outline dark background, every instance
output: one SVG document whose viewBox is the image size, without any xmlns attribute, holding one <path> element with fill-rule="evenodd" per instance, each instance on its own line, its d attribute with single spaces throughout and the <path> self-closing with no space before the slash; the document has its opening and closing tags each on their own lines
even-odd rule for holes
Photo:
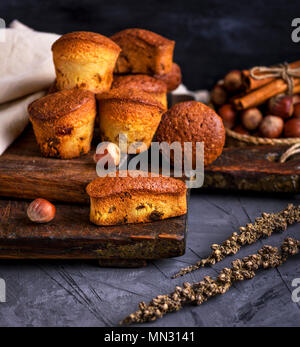
<svg viewBox="0 0 300 347">
<path fill-rule="evenodd" d="M 83 30 L 94 31 L 108 36 L 122 29 L 130 27 L 138 27 L 148 29 L 161 34 L 176 41 L 175 61 L 179 63 L 183 71 L 183 81 L 190 89 L 209 88 L 230 69 L 239 69 L 261 64 L 270 64 L 300 59 L 300 44 L 293 43 L 291 39 L 291 22 L 293 18 L 300 17 L 300 0 L 291 1 L 277 0 L 254 1 L 186 0 L 160 1 L 156 0 L 57 0 L 53 1 L 23 0 L 0 0 L 0 16 L 10 23 L 13 19 L 17 19 L 37 30 L 54 32 L 63 34 L 70 31 Z"/>
</svg>

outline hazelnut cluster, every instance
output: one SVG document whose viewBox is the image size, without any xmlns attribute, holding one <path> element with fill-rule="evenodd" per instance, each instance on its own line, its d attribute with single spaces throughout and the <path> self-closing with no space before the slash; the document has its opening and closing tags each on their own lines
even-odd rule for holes
<svg viewBox="0 0 300 347">
<path fill-rule="evenodd" d="M 233 130 L 241 134 L 246 135 L 259 136 L 267 138 L 278 138 L 282 137 L 291 138 L 300 137 L 300 95 L 297 94 L 292 96 L 281 94 L 274 96 L 262 105 L 258 107 L 252 107 L 242 111 L 237 111 L 233 105 L 232 100 L 245 91 L 245 87 L 242 72 L 238 70 L 233 70 L 224 77 L 224 80 L 219 82 L 213 89 L 211 93 L 211 101 L 212 103 L 223 120 L 225 127 Z"/>
<path fill-rule="evenodd" d="M 263 213 L 262 216 L 256 219 L 254 224 L 249 223 L 244 227 L 240 227 L 240 233 L 234 232 L 229 239 L 225 240 L 221 245 L 215 244 L 211 245 L 212 252 L 208 257 L 199 261 L 195 264 L 181 269 L 178 273 L 173 276 L 173 278 L 179 277 L 205 266 L 213 265 L 228 256 L 236 254 L 242 246 L 252 244 L 264 237 L 270 237 L 274 231 L 285 231 L 288 225 L 300 222 L 300 205 L 296 206 L 289 204 L 287 208 L 277 213 Z"/>
<path fill-rule="evenodd" d="M 160 295 L 155 298 L 148 304 L 141 302 L 137 311 L 131 314 L 120 323 L 123 324 L 128 324 L 152 321 L 162 317 L 166 314 L 171 312 L 180 310 L 184 305 L 189 304 L 200 305 L 205 302 L 210 298 L 217 295 L 226 293 L 235 282 L 254 278 L 256 273 L 260 268 L 265 269 L 277 267 L 286 261 L 288 257 L 297 254 L 300 248 L 300 241 L 288 238 L 283 241 L 280 252 L 277 247 L 265 246 L 260 249 L 257 254 L 251 255 L 241 259 L 233 260 L 231 268 L 224 268 L 215 280 L 208 276 L 200 282 L 191 284 L 187 282 L 183 283 L 183 287 L 177 286 L 173 292 L 166 295 Z"/>
</svg>

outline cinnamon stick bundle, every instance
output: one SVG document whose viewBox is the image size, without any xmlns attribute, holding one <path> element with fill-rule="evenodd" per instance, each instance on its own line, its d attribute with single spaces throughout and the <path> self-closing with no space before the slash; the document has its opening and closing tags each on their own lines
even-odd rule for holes
<svg viewBox="0 0 300 347">
<path fill-rule="evenodd" d="M 248 93 L 265 85 L 270 83 L 270 82 L 274 81 L 274 78 L 267 78 L 260 80 L 254 79 L 250 74 L 250 70 L 243 70 L 242 72 L 242 76 L 243 82 L 246 88 L 246 93 Z M 299 68 L 300 66 L 300 60 L 289 64 L 289 68 Z M 263 75 L 263 73 L 261 73 L 257 72 L 257 75 Z"/>
<path fill-rule="evenodd" d="M 265 101 L 278 94 L 283 93 L 288 89 L 287 83 L 281 79 L 274 79 L 273 81 L 241 97 L 236 98 L 232 101 L 237 110 L 243 110 L 251 107 L 255 107 L 260 105 L 264 103 Z M 297 93 L 300 87 L 300 78 L 294 78 L 294 87 L 293 94 Z"/>
</svg>

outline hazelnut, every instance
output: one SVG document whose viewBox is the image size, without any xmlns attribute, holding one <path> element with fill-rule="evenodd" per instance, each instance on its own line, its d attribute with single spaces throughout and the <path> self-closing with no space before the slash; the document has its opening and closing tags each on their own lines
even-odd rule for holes
<svg viewBox="0 0 300 347">
<path fill-rule="evenodd" d="M 220 106 L 226 103 L 227 97 L 227 93 L 223 86 L 219 85 L 216 85 L 211 92 L 211 95 L 210 95 L 212 103 L 217 106 Z"/>
<path fill-rule="evenodd" d="M 295 118 L 300 118 L 300 101 L 298 104 L 297 102 L 294 106 L 294 114 L 293 114 Z"/>
<path fill-rule="evenodd" d="M 300 118 L 294 118 L 287 121 L 284 127 L 284 136 L 288 138 L 300 137 Z"/>
<path fill-rule="evenodd" d="M 241 125 L 237 125 L 233 130 L 238 133 L 244 135 L 249 135 L 249 134 L 248 130 L 243 127 L 243 125 L 239 124 Z"/>
<path fill-rule="evenodd" d="M 260 110 L 256 108 L 251 108 L 244 110 L 241 115 L 241 121 L 245 128 L 251 131 L 252 131 L 258 128 L 263 119 L 263 116 Z"/>
<path fill-rule="evenodd" d="M 296 94 L 294 95 L 293 96 L 293 103 L 294 105 L 298 103 L 300 103 L 300 94 Z"/>
<path fill-rule="evenodd" d="M 97 146 L 96 152 L 94 155 L 94 160 L 97 164 L 99 160 L 102 160 L 104 164 L 105 163 L 110 166 L 118 166 L 120 162 L 120 151 L 119 147 L 115 144 L 111 142 L 103 142 Z"/>
<path fill-rule="evenodd" d="M 265 117 L 260 125 L 259 129 L 260 133 L 263 137 L 270 138 L 278 138 L 282 134 L 284 126 L 284 122 L 282 118 L 277 116 L 269 115 Z"/>
<path fill-rule="evenodd" d="M 243 85 L 242 75 L 241 71 L 237 70 L 233 70 L 226 75 L 224 79 L 224 85 L 226 89 L 230 92 L 236 92 L 241 90 Z"/>
<path fill-rule="evenodd" d="M 223 120 L 224 125 L 225 127 L 230 129 L 234 126 L 237 114 L 236 110 L 235 110 L 231 104 L 226 104 L 219 108 L 219 109 L 218 113 Z"/>
<path fill-rule="evenodd" d="M 30 220 L 34 222 L 41 223 L 45 223 L 49 222 L 54 219 L 56 211 L 56 210 L 55 206 L 45 199 L 39 198 L 30 203 L 27 209 L 27 214 Z"/>
<path fill-rule="evenodd" d="M 293 103 L 293 97 L 282 94 L 273 97 L 269 100 L 268 107 L 270 114 L 284 118 L 288 118 L 292 116 L 294 108 Z"/>
</svg>

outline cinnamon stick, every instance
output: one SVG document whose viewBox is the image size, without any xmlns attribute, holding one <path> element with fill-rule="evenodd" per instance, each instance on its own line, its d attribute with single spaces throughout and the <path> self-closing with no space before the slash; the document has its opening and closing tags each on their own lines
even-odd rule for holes
<svg viewBox="0 0 300 347">
<path fill-rule="evenodd" d="M 237 110 L 241 110 L 246 109 L 250 107 L 255 107 L 260 105 L 264 103 L 265 101 L 278 94 L 283 93 L 287 90 L 288 86 L 287 86 L 286 82 L 281 79 L 274 79 L 273 81 L 241 97 L 235 98 L 233 102 Z M 294 78 L 294 87 L 293 94 L 297 93 L 300 87 L 300 78 Z"/>
<path fill-rule="evenodd" d="M 246 88 L 246 92 L 248 93 L 265 85 L 270 83 L 270 82 L 274 81 L 274 78 L 268 78 L 260 80 L 257 80 L 250 76 L 250 70 L 243 70 L 242 73 L 243 82 Z M 296 61 L 290 64 L 289 65 L 290 68 L 299 68 L 300 66 L 300 60 L 298 61 Z M 257 73 L 257 75 L 264 74 L 262 73 Z"/>
</svg>

